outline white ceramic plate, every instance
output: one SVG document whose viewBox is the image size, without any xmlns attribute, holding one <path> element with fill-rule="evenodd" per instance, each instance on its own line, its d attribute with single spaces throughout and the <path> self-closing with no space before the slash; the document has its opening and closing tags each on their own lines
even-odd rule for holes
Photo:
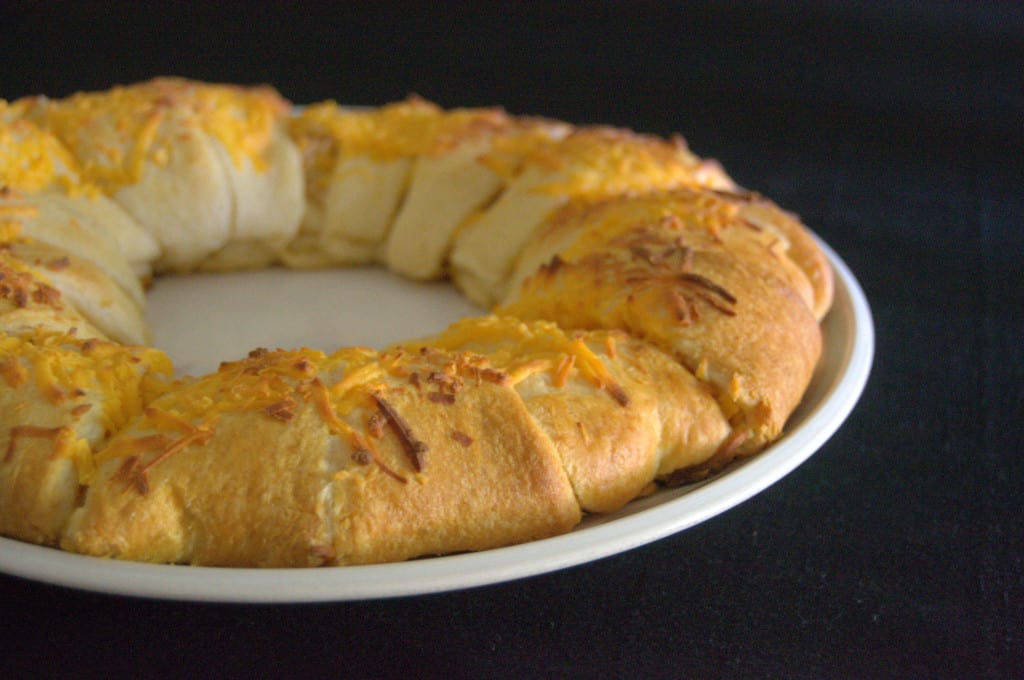
<svg viewBox="0 0 1024 680">
<path fill-rule="evenodd" d="M 697 485 L 660 491 L 609 515 L 588 517 L 575 531 L 565 535 L 501 549 L 393 564 L 312 569 L 245 569 L 150 565 L 91 558 L 0 538 L 0 572 L 89 591 L 169 599 L 247 602 L 291 602 L 365 599 L 445 591 L 511 580 L 576 565 L 637 547 L 692 526 L 734 506 L 773 484 L 813 454 L 842 424 L 861 395 L 874 355 L 874 332 L 869 308 L 858 282 L 834 252 L 825 246 L 837 274 L 835 305 L 824 323 L 826 351 L 803 403 L 789 422 L 785 436 L 759 455 Z M 480 313 L 448 285 L 409 283 L 375 268 L 308 272 L 266 271 L 160 279 L 147 300 L 157 345 L 169 353 L 181 371 L 195 374 L 214 371 L 219 361 L 238 358 L 256 346 L 277 347 L 310 346 L 325 350 L 356 344 L 376 346 L 437 331 L 458 318 Z"/>
</svg>

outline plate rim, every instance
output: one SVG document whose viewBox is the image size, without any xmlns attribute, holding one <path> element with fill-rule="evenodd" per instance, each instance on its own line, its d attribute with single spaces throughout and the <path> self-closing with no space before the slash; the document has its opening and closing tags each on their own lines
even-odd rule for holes
<svg viewBox="0 0 1024 680">
<path fill-rule="evenodd" d="M 257 569 L 144 564 L 80 555 L 0 537 L 0 573 L 52 585 L 105 594 L 168 600 L 258 604 L 349 601 L 400 597 L 468 589 L 552 572 L 628 551 L 694 526 L 746 501 L 783 478 L 819 450 L 844 423 L 863 394 L 874 358 L 875 334 L 869 303 L 857 279 L 835 251 L 815 235 L 834 269 L 836 294 L 832 314 L 842 306 L 852 330 L 842 338 L 841 356 L 834 381 L 797 426 L 761 453 L 702 483 L 678 491 L 674 497 L 616 518 L 616 512 L 600 523 L 546 539 L 479 552 L 429 558 L 390 564 L 313 568 Z"/>
</svg>

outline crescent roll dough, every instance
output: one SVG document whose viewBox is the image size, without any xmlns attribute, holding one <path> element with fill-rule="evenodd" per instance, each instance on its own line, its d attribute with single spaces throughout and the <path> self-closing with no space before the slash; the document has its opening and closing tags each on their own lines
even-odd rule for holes
<svg viewBox="0 0 1024 680">
<path fill-rule="evenodd" d="M 378 354 L 369 350 L 345 350 L 331 356 L 302 351 L 254 352 L 247 360 L 223 365 L 217 373 L 174 389 L 152 403 L 96 456 L 99 474 L 73 518 L 63 546 L 77 551 L 139 560 L 263 566 L 337 564 L 389 561 L 455 550 L 475 550 L 561 533 L 577 523 L 580 511 L 552 444 L 532 421 L 513 389 L 497 380 L 477 380 L 478 370 L 455 355 Z M 437 399 L 429 377 L 438 372 L 462 382 L 452 399 Z"/>
<path fill-rule="evenodd" d="M 0 225 L 5 226 L 0 235 L 7 238 L 17 235 L 29 236 L 72 251 L 109 270 L 119 284 L 142 304 L 142 291 L 135 276 L 149 276 L 151 262 L 159 253 L 157 243 L 146 231 L 95 186 L 82 180 L 76 160 L 57 138 L 31 121 L 18 117 L 25 107 L 8 105 L 0 100 Z"/>
<path fill-rule="evenodd" d="M 421 279 L 441 277 L 452 241 L 459 228 L 498 193 L 504 182 L 496 164 L 516 162 L 527 147 L 566 135 L 568 126 L 550 121 L 515 118 L 498 109 L 456 109 L 447 111 L 416 97 L 369 111 L 345 109 L 330 101 L 308 107 L 291 123 L 291 133 L 302 150 L 307 178 L 307 209 L 298 238 L 281 255 L 292 266 L 322 266 L 333 263 L 364 263 L 382 261 L 399 274 Z"/>
<path fill-rule="evenodd" d="M 431 351 L 436 348 L 479 353 L 491 368 L 505 372 L 530 413 L 554 443 L 582 508 L 591 512 L 612 512 L 650 488 L 653 482 L 671 472 L 704 462 L 726 441 L 730 433 L 729 423 L 708 389 L 676 361 L 648 344 L 620 332 L 607 331 L 567 333 L 551 322 L 526 323 L 513 318 L 471 318 L 455 324 L 441 334 L 408 346 L 413 351 Z"/>
<path fill-rule="evenodd" d="M 51 285 L 43 276 L 10 257 L 2 257 L 0 261 L 0 333 L 15 336 L 31 333 L 38 328 L 63 333 L 75 334 L 83 338 L 106 338 L 102 332 L 86 319 L 64 298 L 60 290 Z"/>
<path fill-rule="evenodd" d="M 105 441 L 110 432 L 118 431 L 148 401 L 147 391 L 159 385 L 161 374 L 170 373 L 170 361 L 158 351 L 139 347 L 123 347 L 110 342 L 36 330 L 21 337 L 0 335 L 0 411 L 6 423 L 16 413 L 16 425 L 0 428 L 0 533 L 33 542 L 56 545 L 72 512 L 95 473 L 92 453 Z"/>
<path fill-rule="evenodd" d="M 541 222 L 556 208 L 572 198 L 596 198 L 634 192 L 695 185 L 729 188 L 735 186 L 714 162 L 700 160 L 691 153 L 679 137 L 670 142 L 617 129 L 592 127 L 577 130 L 563 139 L 531 148 L 502 193 L 484 214 L 467 225 L 457 236 L 451 258 L 453 280 L 468 297 L 482 306 L 489 307 L 503 298 L 508 286 L 508 277 L 515 260 Z"/>
<path fill-rule="evenodd" d="M 149 337 L 142 310 L 138 303 L 113 282 L 102 270 L 90 261 L 73 255 L 45 243 L 25 239 L 6 243 L 0 242 L 0 261 L 32 273 L 36 279 L 53 286 L 69 304 L 108 338 L 124 344 L 145 344 Z"/>
<path fill-rule="evenodd" d="M 84 179 L 100 187 L 141 223 L 162 247 L 157 269 L 190 270 L 227 247 L 226 262 L 248 264 L 249 258 L 234 251 L 252 242 L 265 244 L 265 251 L 288 240 L 296 231 L 302 208 L 302 181 L 297 153 L 282 130 L 282 121 L 291 108 L 271 89 L 202 84 L 181 79 L 161 78 L 139 84 L 114 88 L 105 92 L 80 93 L 58 100 L 37 97 L 16 102 L 23 115 L 56 134 L 78 160 Z M 260 265 L 268 259 L 262 254 L 253 256 Z"/>
<path fill-rule="evenodd" d="M 821 352 L 821 336 L 816 317 L 821 301 L 832 293 L 824 257 L 812 265 L 804 255 L 797 263 L 790 259 L 784 232 L 746 220 L 747 199 L 706 191 L 681 190 L 572 206 L 553 216 L 523 254 L 514 279 L 521 282 L 498 311 L 516 317 L 550 319 L 563 326 L 581 328 L 620 328 L 673 354 L 700 379 L 708 383 L 737 430 L 736 452 L 752 452 L 777 436 L 804 391 Z M 778 212 L 778 219 L 792 219 Z"/>
</svg>

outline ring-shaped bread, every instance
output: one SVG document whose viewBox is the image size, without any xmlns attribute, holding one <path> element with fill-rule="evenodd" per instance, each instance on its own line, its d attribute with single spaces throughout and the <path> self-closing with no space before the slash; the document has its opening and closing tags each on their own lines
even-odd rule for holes
<svg viewBox="0 0 1024 680">
<path fill-rule="evenodd" d="M 666 140 L 622 130 L 513 116 L 499 109 L 442 109 L 417 97 L 376 109 L 348 110 L 330 101 L 296 109 L 272 89 L 162 79 L 59 99 L 31 97 L 0 105 L 0 535 L 93 555 L 165 563 L 250 566 L 310 566 L 384 562 L 515 544 L 570 531 L 585 513 L 611 512 L 662 485 L 697 480 L 774 441 L 806 389 L 821 352 L 820 321 L 831 306 L 832 274 L 823 254 L 799 219 L 735 185 L 716 162 L 694 156 L 680 137 Z M 437 335 L 378 349 L 258 349 L 208 375 L 175 377 L 169 358 L 147 345 L 142 290 L 155 273 L 260 267 L 275 263 L 298 268 L 377 263 L 417 280 L 449 277 L 470 299 L 496 313 L 462 320 Z"/>
</svg>

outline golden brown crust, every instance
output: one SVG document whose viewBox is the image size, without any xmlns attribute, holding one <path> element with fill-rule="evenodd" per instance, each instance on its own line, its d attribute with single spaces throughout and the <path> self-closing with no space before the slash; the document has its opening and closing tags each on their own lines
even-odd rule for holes
<svg viewBox="0 0 1024 680">
<path fill-rule="evenodd" d="M 486 549 L 565 533 L 579 522 L 580 510 L 554 447 L 528 414 L 512 388 L 489 382 L 468 382 L 452 400 L 437 400 L 409 385 L 388 391 L 388 402 L 426 448 L 421 471 L 407 460 L 408 452 L 402 438 L 389 431 L 375 442 L 375 452 L 402 482 L 375 465 L 346 469 L 337 475 L 332 486 L 334 504 L 336 560 L 346 564 L 402 560 L 417 556 Z"/>
<path fill-rule="evenodd" d="M 102 466 L 63 543 L 67 548 L 94 554 L 147 561 L 260 566 L 343 564 L 399 560 L 426 554 L 480 549 L 562 533 L 579 521 L 579 510 L 554 449 L 530 419 L 512 388 L 498 383 L 466 381 L 452 400 L 430 399 L 432 392 L 415 388 L 408 376 L 422 374 L 424 382 L 438 370 L 461 380 L 459 356 L 387 357 L 349 351 L 334 356 L 289 352 L 257 353 L 214 374 L 166 393 L 96 455 Z M 203 410 L 200 406 L 216 396 L 216 408 Z"/>
<path fill-rule="evenodd" d="M 194 445 L 153 464 L 154 457 L 165 454 L 168 447 L 162 436 L 175 443 L 193 433 L 139 432 L 130 428 L 112 442 L 113 447 L 130 437 L 164 446 L 151 452 L 139 449 L 140 458 L 118 457 L 103 462 L 97 481 L 90 486 L 83 507 L 75 513 L 61 546 L 83 553 L 141 561 L 241 566 L 317 566 L 312 546 L 328 544 L 325 527 L 317 507 L 325 482 L 321 466 L 327 440 L 326 428 L 321 427 L 312 407 L 306 406 L 288 423 L 260 414 L 232 414 L 221 419 L 209 436 L 200 424 Z"/>
<path fill-rule="evenodd" d="M 833 274 L 825 254 L 810 232 L 800 221 L 798 217 L 781 209 L 770 201 L 754 192 L 719 190 L 712 192 L 723 199 L 739 205 L 738 218 L 747 226 L 766 233 L 762 238 L 777 239 L 780 243 L 771 249 L 784 251 L 788 261 L 801 270 L 812 292 L 807 302 L 819 322 L 831 306 L 834 290 Z"/>
</svg>

